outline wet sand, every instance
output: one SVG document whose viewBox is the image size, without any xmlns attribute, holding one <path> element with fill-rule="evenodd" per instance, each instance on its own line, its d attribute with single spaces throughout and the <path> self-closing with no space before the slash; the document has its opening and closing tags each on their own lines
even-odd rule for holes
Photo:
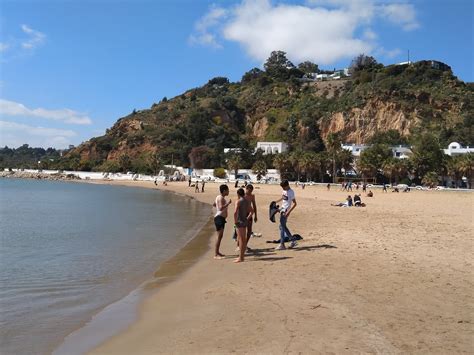
<svg viewBox="0 0 474 355">
<path fill-rule="evenodd" d="M 253 230 L 262 234 L 262 238 L 252 238 L 249 246 L 255 250 L 240 265 L 232 262 L 237 253 L 232 238 L 232 216 L 228 220 L 221 251 L 230 258 L 214 261 L 211 250 L 176 280 L 160 287 L 158 292 L 143 303 L 138 321 L 125 331 L 110 339 L 91 353 L 96 354 L 210 354 L 246 353 L 253 354 L 313 353 L 336 354 L 370 353 L 399 354 L 406 353 L 457 354 L 474 352 L 473 230 L 474 195 L 468 192 L 418 191 L 407 193 L 384 193 L 375 189 L 373 199 L 361 196 L 366 208 L 346 208 L 330 207 L 331 203 L 343 201 L 347 193 L 334 189 L 328 192 L 324 187 L 307 186 L 305 190 L 295 188 L 298 205 L 287 222 L 290 230 L 304 237 L 295 250 L 273 251 L 276 245 L 265 242 L 279 237 L 278 225 L 268 221 L 268 204 L 280 196 L 280 186 L 256 185 L 255 191 L 260 214 Z M 197 194 L 185 183 L 159 184 L 159 189 L 190 195 L 203 202 L 212 203 L 218 192 L 218 184 L 206 183 L 206 192 Z M 152 182 L 106 182 L 115 184 L 156 188 Z M 236 202 L 235 189 L 231 186 L 230 198 Z M 208 241 L 213 246 L 215 234 Z"/>
</svg>

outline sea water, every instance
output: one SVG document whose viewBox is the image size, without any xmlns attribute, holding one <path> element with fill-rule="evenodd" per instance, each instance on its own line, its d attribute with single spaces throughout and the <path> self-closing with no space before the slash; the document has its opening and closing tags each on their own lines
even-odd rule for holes
<svg viewBox="0 0 474 355">
<path fill-rule="evenodd" d="M 108 305 L 120 300 L 152 276 L 159 264 L 178 252 L 195 234 L 197 226 L 202 226 L 209 216 L 209 208 L 194 200 L 169 193 L 148 189 L 50 181 L 1 179 L 0 187 L 0 354 L 49 354 L 70 333 L 90 320 L 92 316 Z"/>
</svg>

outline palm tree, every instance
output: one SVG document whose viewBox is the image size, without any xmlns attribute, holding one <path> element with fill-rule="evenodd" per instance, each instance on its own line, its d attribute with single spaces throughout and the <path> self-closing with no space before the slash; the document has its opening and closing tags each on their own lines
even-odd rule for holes
<svg viewBox="0 0 474 355">
<path fill-rule="evenodd" d="M 262 158 L 262 160 L 258 160 L 254 163 L 252 167 L 252 171 L 253 173 L 261 176 L 265 176 L 267 171 L 267 167 L 265 162 Z"/>
<path fill-rule="evenodd" d="M 433 187 L 437 185 L 439 181 L 439 176 L 437 172 L 434 172 L 432 171 L 425 174 L 422 180 L 422 183 L 431 186 L 429 187 Z"/>
<path fill-rule="evenodd" d="M 319 167 L 319 158 L 317 154 L 313 152 L 305 152 L 301 157 L 299 164 L 301 171 L 305 173 L 307 180 L 311 181 L 314 174 L 318 171 Z"/>
<path fill-rule="evenodd" d="M 234 172 L 234 173 L 237 178 L 238 170 L 242 164 L 242 160 L 239 154 L 233 154 L 228 158 L 227 163 L 229 170 L 235 171 Z"/>
<path fill-rule="evenodd" d="M 337 153 L 336 158 L 336 163 L 339 168 L 339 169 L 343 169 L 347 171 L 352 169 L 353 157 L 351 152 L 345 149 L 342 149 Z"/>
<path fill-rule="evenodd" d="M 303 160 L 304 154 L 302 151 L 298 150 L 291 153 L 289 157 L 290 162 L 293 168 L 297 175 L 297 179 L 299 182 L 302 169 L 303 171 L 302 167 L 304 163 Z"/>
<path fill-rule="evenodd" d="M 393 182 L 393 177 L 398 175 L 398 161 L 400 160 L 393 157 L 391 157 L 384 162 L 383 166 L 383 170 L 384 174 L 388 175 L 389 180 L 391 185 Z"/>
<path fill-rule="evenodd" d="M 460 170 L 462 156 L 447 156 L 446 159 L 446 169 L 447 174 L 455 184 L 456 188 L 458 185 L 458 181 L 462 179 L 462 174 Z"/>
<path fill-rule="evenodd" d="M 275 167 L 280 173 L 280 177 L 283 178 L 284 173 L 286 173 L 289 169 L 291 167 L 291 163 L 289 158 L 287 154 L 281 153 L 276 155 L 273 161 L 273 163 Z"/>
<path fill-rule="evenodd" d="M 161 157 L 159 153 L 155 151 L 156 152 L 151 153 L 148 158 L 148 163 L 149 167 L 153 172 L 155 176 L 158 175 L 158 171 L 161 165 Z"/>
<path fill-rule="evenodd" d="M 329 133 L 327 137 L 326 146 L 329 153 L 332 159 L 332 173 L 333 183 L 335 183 L 336 173 L 336 156 L 338 152 L 342 149 L 341 146 L 341 138 L 339 133 Z"/>
<path fill-rule="evenodd" d="M 316 160 L 318 165 L 319 177 L 320 182 L 323 182 L 324 175 L 327 171 L 331 169 L 331 159 L 327 152 L 320 152 L 316 154 Z"/>
<path fill-rule="evenodd" d="M 474 176 L 474 154 L 472 153 L 466 153 L 459 161 L 459 170 L 463 176 L 467 178 L 468 186 L 468 188 L 472 188 L 472 184 Z"/>
</svg>

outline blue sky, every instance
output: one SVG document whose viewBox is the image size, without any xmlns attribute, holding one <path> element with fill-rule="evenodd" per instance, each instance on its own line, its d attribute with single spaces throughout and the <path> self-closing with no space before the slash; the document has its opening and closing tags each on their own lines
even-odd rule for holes
<svg viewBox="0 0 474 355">
<path fill-rule="evenodd" d="M 409 48 L 412 60 L 435 59 L 450 64 L 456 76 L 467 82 L 474 80 L 473 0 L 406 0 L 394 1 L 372 0 L 332 0 L 272 1 L 268 0 L 222 1 L 164 0 L 160 1 L 66 0 L 43 1 L 3 0 L 0 5 L 0 146 L 16 147 L 24 143 L 36 146 L 63 148 L 102 134 L 120 118 L 133 110 L 147 108 L 164 97 L 171 98 L 191 88 L 205 84 L 213 76 L 226 76 L 232 81 L 239 81 L 242 74 L 253 67 L 261 67 L 271 50 L 285 50 L 294 64 L 308 59 L 327 69 L 347 67 L 352 57 L 362 52 L 375 56 L 377 60 L 385 64 L 405 61 Z"/>
</svg>

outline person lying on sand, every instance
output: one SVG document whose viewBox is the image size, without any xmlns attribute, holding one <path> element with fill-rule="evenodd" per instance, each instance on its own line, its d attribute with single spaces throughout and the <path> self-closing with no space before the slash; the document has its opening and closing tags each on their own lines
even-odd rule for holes
<svg viewBox="0 0 474 355">
<path fill-rule="evenodd" d="M 353 201 L 351 196 L 349 194 L 345 202 L 337 203 L 339 204 L 331 204 L 331 206 L 340 207 L 349 207 L 353 206 Z"/>
</svg>

